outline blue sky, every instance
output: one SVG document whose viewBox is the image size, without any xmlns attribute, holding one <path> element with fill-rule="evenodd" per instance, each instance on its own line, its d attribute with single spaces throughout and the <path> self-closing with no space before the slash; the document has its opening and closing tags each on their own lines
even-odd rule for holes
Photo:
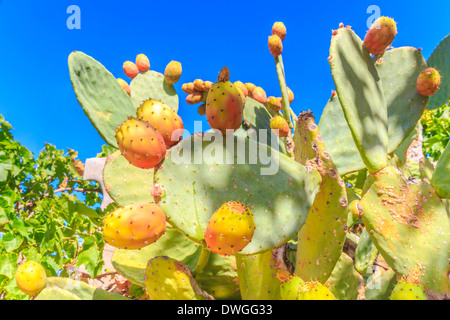
<svg viewBox="0 0 450 320">
<path fill-rule="evenodd" d="M 341 22 L 351 26 L 362 39 L 367 31 L 367 20 L 372 13 L 366 13 L 369 5 L 378 5 L 382 15 L 394 17 L 398 24 L 398 34 L 392 45 L 421 47 L 426 60 L 442 38 L 450 32 L 450 1 L 379 1 L 224 1 L 119 1 L 56 0 L 47 1 L 0 0 L 0 112 L 13 125 L 15 138 L 37 155 L 47 141 L 60 149 L 69 148 L 78 150 L 80 160 L 96 156 L 104 142 L 90 123 L 77 101 L 71 86 L 67 63 L 68 56 L 72 50 L 82 51 L 98 60 L 117 77 L 125 78 L 121 64 L 127 60 L 134 60 L 137 54 L 144 53 L 150 58 L 151 69 L 162 72 L 170 60 L 181 61 L 184 74 L 175 86 L 180 96 L 180 114 L 188 130 L 192 132 L 194 120 L 204 120 L 204 129 L 209 128 L 205 119 L 196 113 L 197 106 L 186 105 L 186 94 L 181 91 L 181 84 L 198 78 L 214 81 L 221 68 L 226 65 L 230 69 L 232 81 L 252 82 L 264 88 L 268 95 L 280 96 L 274 61 L 267 47 L 267 38 L 275 21 L 283 21 L 287 28 L 283 54 L 287 83 L 296 96 L 292 107 L 296 113 L 308 109 L 312 110 L 318 119 L 334 87 L 327 60 L 332 29 L 336 29 Z M 65 12 L 71 4 L 81 8 L 81 30 L 69 30 L 65 24 L 70 15 Z"/>
</svg>

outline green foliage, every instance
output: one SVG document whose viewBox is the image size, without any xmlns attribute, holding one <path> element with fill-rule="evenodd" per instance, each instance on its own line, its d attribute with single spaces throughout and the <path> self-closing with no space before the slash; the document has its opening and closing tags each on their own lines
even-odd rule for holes
<svg viewBox="0 0 450 320">
<path fill-rule="evenodd" d="M 423 127 L 423 153 L 432 161 L 437 161 L 448 143 L 450 135 L 450 105 L 447 103 L 438 108 L 431 111 L 425 110 L 425 111 L 420 121 Z"/>
<path fill-rule="evenodd" d="M 19 261 L 34 259 L 43 266 L 48 276 L 57 276 L 66 265 L 74 262 L 78 265 L 84 264 L 91 276 L 97 275 L 103 266 L 102 251 L 104 244 L 101 233 L 95 232 L 101 222 L 103 213 L 97 208 L 100 203 L 99 187 L 96 183 L 83 181 L 75 166 L 77 154 L 74 150 L 62 151 L 47 143 L 37 157 L 25 147 L 15 140 L 11 132 L 12 127 L 0 114 L 0 245 L 0 292 L 2 297 L 8 299 L 24 299 L 28 298 L 18 288 L 14 276 Z"/>
</svg>

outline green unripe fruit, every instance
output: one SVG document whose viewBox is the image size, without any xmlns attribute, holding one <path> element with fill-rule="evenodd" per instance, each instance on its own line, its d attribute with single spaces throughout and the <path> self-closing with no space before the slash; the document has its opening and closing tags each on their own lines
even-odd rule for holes
<svg viewBox="0 0 450 320">
<path fill-rule="evenodd" d="M 280 287 L 280 291 L 281 299 L 284 300 L 298 300 L 299 295 L 301 291 L 301 287 L 305 284 L 304 280 L 297 276 L 289 276 L 288 279 L 283 279 L 279 276 L 280 274 L 280 270 L 278 273 L 278 277 L 282 283 L 281 283 Z"/>
<path fill-rule="evenodd" d="M 45 288 L 47 281 L 46 274 L 44 268 L 40 264 L 35 261 L 28 261 L 18 267 L 15 275 L 15 279 L 20 290 L 26 294 L 30 296 L 34 296 Z"/>
</svg>

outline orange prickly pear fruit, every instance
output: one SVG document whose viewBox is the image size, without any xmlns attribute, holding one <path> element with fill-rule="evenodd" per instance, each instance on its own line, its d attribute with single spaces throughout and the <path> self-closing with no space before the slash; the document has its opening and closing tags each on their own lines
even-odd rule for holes
<svg viewBox="0 0 450 320">
<path fill-rule="evenodd" d="M 213 84 L 213 82 L 209 81 L 205 81 L 204 84 L 204 90 L 205 92 L 209 92 L 209 91 L 211 88 Z"/>
<path fill-rule="evenodd" d="M 241 126 L 243 114 L 244 102 L 243 104 L 244 98 L 241 91 L 234 84 L 229 81 L 229 72 L 227 67 L 224 67 L 220 73 L 218 78 L 218 82 L 214 83 L 208 93 L 206 101 L 206 114 L 208 122 L 211 128 L 219 130 L 224 135 L 231 134 Z"/>
<path fill-rule="evenodd" d="M 191 105 L 197 104 L 202 102 L 204 98 L 204 96 L 203 92 L 199 92 L 195 91 L 193 93 L 189 94 L 186 98 L 186 102 Z"/>
<path fill-rule="evenodd" d="M 128 205 L 117 209 L 104 219 L 103 236 L 106 242 L 112 246 L 121 249 L 140 249 L 153 243 L 159 239 L 166 232 L 166 220 L 164 212 L 157 204 L 148 202 L 141 202 Z"/>
<path fill-rule="evenodd" d="M 210 250 L 220 255 L 233 255 L 244 249 L 250 242 L 254 234 L 255 226 L 253 216 L 248 207 L 238 202 L 231 201 L 222 205 L 213 215 L 209 221 L 206 229 L 204 237 L 207 245 Z"/>
<path fill-rule="evenodd" d="M 248 96 L 248 92 L 247 88 L 244 83 L 241 82 L 241 81 L 238 81 L 234 82 L 234 85 L 240 89 L 244 96 L 244 97 Z"/>
<path fill-rule="evenodd" d="M 441 82 L 441 78 L 439 72 L 435 69 L 431 67 L 426 69 L 420 73 L 417 79 L 417 90 L 419 94 L 429 97 L 429 96 L 433 96 L 439 88 Z"/>
<path fill-rule="evenodd" d="M 37 294 L 45 288 L 47 282 L 47 278 L 46 273 L 44 269 L 38 262 L 30 260 L 26 262 L 18 267 L 15 275 L 15 279 L 18 286 L 21 291 L 30 296 L 33 296 Z"/>
<path fill-rule="evenodd" d="M 276 112 L 280 111 L 282 108 L 282 98 L 280 97 L 278 98 L 273 96 L 269 96 L 271 97 L 268 97 L 267 102 L 268 107 L 273 111 Z"/>
<path fill-rule="evenodd" d="M 288 86 L 287 90 L 288 94 L 288 99 L 290 104 L 292 104 L 292 103 L 294 100 L 294 94 L 290 88 Z"/>
<path fill-rule="evenodd" d="M 205 91 L 204 82 L 203 80 L 199 79 L 195 79 L 194 82 L 193 81 L 195 91 L 201 92 Z"/>
<path fill-rule="evenodd" d="M 191 82 L 187 83 L 186 83 L 182 85 L 182 89 L 185 93 L 190 94 L 194 93 L 195 91 L 196 93 L 194 86 L 195 85 Z"/>
<path fill-rule="evenodd" d="M 252 83 L 245 83 L 246 89 L 247 87 L 248 95 L 248 96 L 252 97 L 252 93 L 253 91 L 256 87 L 257 86 Z"/>
<path fill-rule="evenodd" d="M 126 92 L 129 95 L 131 95 L 131 89 L 128 83 L 124 80 L 120 78 L 117 79 L 118 82 L 121 86 Z"/>
<path fill-rule="evenodd" d="M 179 142 L 183 134 L 184 128 L 183 122 L 180 116 L 171 108 L 162 102 L 153 99 L 149 99 L 140 106 L 137 111 L 137 118 L 147 122 L 153 126 L 163 137 L 167 149 L 171 147 L 178 142 Z"/>
<path fill-rule="evenodd" d="M 283 22 L 275 22 L 272 27 L 272 35 L 277 35 L 282 40 L 284 40 L 286 35 L 286 28 Z"/>
<path fill-rule="evenodd" d="M 147 56 L 143 54 L 139 54 L 136 58 L 136 65 L 137 67 L 140 72 L 145 72 L 149 70 L 150 68 L 150 64 L 149 60 Z"/>
<path fill-rule="evenodd" d="M 282 52 L 283 51 L 283 47 L 281 38 L 277 35 L 270 35 L 268 39 L 268 44 L 270 53 L 275 57 L 279 56 Z"/>
<path fill-rule="evenodd" d="M 252 91 L 252 95 L 251 97 L 255 100 L 259 102 L 264 104 L 267 103 L 267 97 L 266 93 L 263 88 L 259 87 L 255 87 Z"/>
<path fill-rule="evenodd" d="M 396 22 L 392 19 L 388 17 L 380 17 L 373 23 L 366 34 L 364 40 L 363 45 L 371 55 L 379 55 L 385 52 L 387 48 L 393 41 L 397 33 Z"/>
<path fill-rule="evenodd" d="M 270 122 L 270 127 L 272 131 L 276 136 L 281 137 L 286 137 L 288 134 L 290 129 L 289 128 L 288 122 L 281 116 L 277 115 L 278 116 L 273 117 Z"/>
<path fill-rule="evenodd" d="M 134 63 L 130 61 L 125 61 L 123 65 L 123 70 L 126 76 L 132 79 L 133 79 L 139 74 L 139 70 L 135 63 Z"/>
<path fill-rule="evenodd" d="M 164 76 L 165 81 L 171 84 L 174 84 L 179 81 L 180 78 L 182 73 L 182 66 L 180 62 L 176 61 L 171 61 L 166 67 L 165 69 Z"/>
<path fill-rule="evenodd" d="M 116 129 L 116 140 L 123 156 L 134 166 L 145 169 L 150 169 L 155 167 L 163 160 L 166 153 L 166 146 L 162 135 L 151 125 L 147 122 L 131 117 Z"/>
</svg>

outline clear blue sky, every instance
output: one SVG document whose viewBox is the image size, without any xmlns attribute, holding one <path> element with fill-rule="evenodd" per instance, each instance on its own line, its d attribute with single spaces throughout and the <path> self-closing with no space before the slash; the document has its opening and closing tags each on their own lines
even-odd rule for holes
<svg viewBox="0 0 450 320">
<path fill-rule="evenodd" d="M 93 56 L 117 77 L 125 78 L 121 64 L 127 60 L 134 60 L 137 54 L 144 53 L 150 58 L 151 69 L 162 72 L 170 60 L 181 61 L 184 73 L 176 85 L 180 99 L 180 114 L 187 130 L 193 131 L 193 120 L 204 120 L 204 128 L 208 128 L 206 120 L 196 113 L 197 106 L 188 106 L 185 101 L 186 94 L 181 91 L 181 84 L 196 79 L 215 80 L 218 72 L 225 65 L 229 67 L 232 81 L 252 82 L 264 88 L 268 95 L 280 96 L 274 61 L 267 48 L 267 38 L 275 21 L 283 21 L 287 28 L 283 55 L 288 86 L 295 92 L 295 100 L 292 106 L 296 113 L 310 108 L 319 117 L 334 87 L 327 60 L 331 32 L 341 22 L 351 26 L 362 39 L 367 31 L 368 6 L 377 5 L 381 10 L 381 15 L 391 16 L 397 21 L 399 33 L 392 45 L 421 47 L 426 59 L 442 38 L 450 32 L 450 0 L 408 1 L 241 1 L 114 1 L 60 0 L 46 1 L 0 0 L 0 112 L 13 125 L 15 138 L 37 155 L 45 142 L 52 143 L 60 149 L 69 148 L 78 150 L 81 161 L 95 156 L 104 143 L 90 123 L 77 101 L 70 82 L 67 59 L 71 51 L 78 50 Z M 66 26 L 68 5 L 78 5 L 81 10 L 81 30 L 69 30 Z"/>
</svg>

